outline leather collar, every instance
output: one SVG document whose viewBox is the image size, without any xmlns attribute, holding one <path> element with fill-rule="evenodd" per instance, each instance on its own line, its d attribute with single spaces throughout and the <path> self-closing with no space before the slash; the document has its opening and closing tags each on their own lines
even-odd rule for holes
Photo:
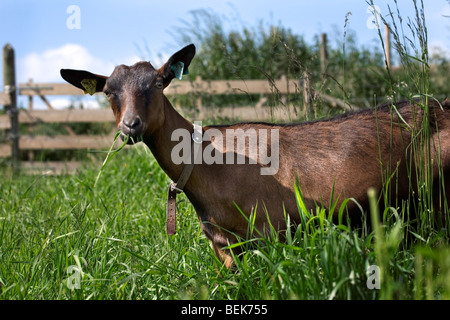
<svg viewBox="0 0 450 320">
<path fill-rule="evenodd" d="M 202 152 L 202 128 L 200 124 L 194 123 L 193 128 L 191 148 L 191 153 L 194 153 L 194 157 L 190 163 L 185 164 L 181 174 L 177 182 L 171 181 L 168 191 L 167 206 L 167 210 L 166 231 L 168 235 L 174 235 L 176 232 L 176 197 L 178 193 L 182 193 L 183 189 L 190 177 L 195 165 L 195 160 L 200 152 Z"/>
</svg>

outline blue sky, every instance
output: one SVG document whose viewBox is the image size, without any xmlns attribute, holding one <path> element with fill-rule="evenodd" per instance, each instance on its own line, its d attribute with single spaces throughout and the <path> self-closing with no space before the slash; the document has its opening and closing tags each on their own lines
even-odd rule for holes
<svg viewBox="0 0 450 320">
<path fill-rule="evenodd" d="M 338 30 L 343 38 L 345 16 L 350 12 L 349 21 L 349 28 L 355 31 L 360 44 L 373 45 L 377 42 L 377 31 L 367 27 L 367 22 L 371 15 L 367 11 L 368 5 L 365 0 L 277 0 L 239 0 L 215 1 L 201 0 L 197 1 L 175 0 L 154 1 L 134 0 L 121 1 L 87 0 L 43 0 L 39 1 L 23 0 L 0 0 L 0 45 L 11 43 L 16 52 L 17 78 L 19 82 L 24 82 L 31 78 L 36 82 L 51 82 L 60 81 L 59 68 L 80 68 L 99 73 L 110 74 L 116 64 L 131 64 L 143 57 L 139 48 L 149 47 L 150 55 L 144 50 L 147 58 L 152 58 L 154 65 L 159 66 L 158 56 L 168 57 L 184 44 L 178 43 L 170 32 L 183 25 L 181 20 L 192 21 L 191 11 L 198 9 L 210 9 L 231 21 L 227 26 L 231 28 L 236 25 L 255 26 L 261 21 L 267 24 L 282 25 L 303 36 L 310 42 L 314 36 L 322 32 L 327 32 L 332 40 Z M 442 16 L 450 14 L 450 3 L 446 0 L 425 0 L 425 8 L 430 46 L 439 46 L 448 52 L 450 48 L 450 19 Z M 403 19 L 409 16 L 414 19 L 413 0 L 398 0 Z M 67 11 L 72 4 L 79 8 L 79 28 L 70 29 L 66 22 L 73 17 L 73 11 Z M 387 3 L 395 8 L 393 0 L 373 0 L 380 7 L 382 16 L 388 14 Z"/>
</svg>

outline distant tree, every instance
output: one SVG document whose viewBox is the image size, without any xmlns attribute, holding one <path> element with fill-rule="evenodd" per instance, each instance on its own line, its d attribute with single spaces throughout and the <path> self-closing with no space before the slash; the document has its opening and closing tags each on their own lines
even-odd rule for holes
<svg viewBox="0 0 450 320">
<path fill-rule="evenodd" d="M 192 74 L 209 80 L 220 79 L 251 79 L 278 78 L 284 75 L 298 77 L 300 65 L 291 59 L 293 53 L 301 63 L 307 63 L 313 58 L 314 54 L 304 40 L 302 36 L 294 34 L 292 31 L 281 26 L 264 26 L 261 21 L 258 26 L 252 28 L 243 26 L 241 30 L 227 29 L 221 16 L 212 11 L 204 10 L 196 10 L 191 12 L 192 22 L 182 21 L 183 27 L 175 27 L 172 33 L 180 43 L 194 42 L 198 47 L 197 57 L 192 62 Z"/>
</svg>

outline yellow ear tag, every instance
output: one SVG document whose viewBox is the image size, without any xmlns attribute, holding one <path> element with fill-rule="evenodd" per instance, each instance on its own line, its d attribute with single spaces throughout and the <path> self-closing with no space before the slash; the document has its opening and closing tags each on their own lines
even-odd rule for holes
<svg viewBox="0 0 450 320">
<path fill-rule="evenodd" d="M 96 91 L 97 80 L 95 79 L 84 79 L 81 81 L 81 85 L 82 85 L 84 89 L 84 93 L 87 94 L 93 95 Z"/>
</svg>

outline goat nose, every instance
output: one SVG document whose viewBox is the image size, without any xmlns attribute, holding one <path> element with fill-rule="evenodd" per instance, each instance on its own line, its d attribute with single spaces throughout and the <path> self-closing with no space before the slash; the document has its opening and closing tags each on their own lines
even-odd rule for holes
<svg viewBox="0 0 450 320">
<path fill-rule="evenodd" d="M 135 116 L 137 117 L 124 117 L 123 121 L 122 121 L 124 129 L 126 129 L 124 133 L 133 135 L 135 134 L 139 134 L 142 127 L 142 122 L 139 116 Z"/>
<path fill-rule="evenodd" d="M 134 129 L 140 126 L 142 122 L 141 121 L 139 117 L 136 117 L 132 119 L 124 119 L 123 122 L 128 128 L 133 129 Z"/>
</svg>

